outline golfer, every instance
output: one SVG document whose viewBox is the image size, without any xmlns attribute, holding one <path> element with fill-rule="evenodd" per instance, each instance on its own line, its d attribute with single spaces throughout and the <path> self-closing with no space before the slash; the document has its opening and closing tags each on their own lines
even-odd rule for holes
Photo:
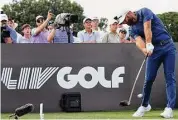
<svg viewBox="0 0 178 120">
<path fill-rule="evenodd" d="M 146 62 L 146 66 L 145 79 L 143 91 L 143 97 L 141 105 L 138 109 L 133 115 L 133 117 L 140 117 L 144 116 L 144 113 L 151 110 L 151 107 L 149 102 L 152 86 L 155 79 L 157 75 L 157 72 L 161 64 L 162 63 L 163 63 L 165 78 L 166 85 L 167 105 L 163 113 L 159 114 L 163 117 L 166 118 L 172 118 L 173 116 L 173 109 L 175 105 L 176 99 L 176 90 L 175 69 L 176 48 L 172 39 L 162 22 L 150 9 L 146 8 L 143 8 L 139 10 L 134 12 L 127 10 L 122 11 L 118 16 L 117 15 L 114 19 L 118 20 L 119 25 L 120 24 L 126 24 L 130 26 L 130 33 L 132 37 L 136 40 L 136 45 L 145 55 L 149 55 Z"/>
</svg>

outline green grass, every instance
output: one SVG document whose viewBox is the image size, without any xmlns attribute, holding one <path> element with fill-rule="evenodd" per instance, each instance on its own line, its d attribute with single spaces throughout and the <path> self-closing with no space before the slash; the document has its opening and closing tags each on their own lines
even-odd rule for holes
<svg viewBox="0 0 178 120">
<path fill-rule="evenodd" d="M 115 111 L 113 112 L 86 112 L 70 113 L 66 113 L 62 112 L 56 113 L 45 113 L 44 116 L 45 120 L 50 119 L 135 119 L 132 117 L 132 113 L 133 115 L 134 111 Z M 153 110 L 145 114 L 145 116 L 140 119 L 164 119 L 159 116 L 162 111 L 163 110 Z M 39 116 L 39 112 L 38 114 L 36 113 L 33 113 L 25 115 L 19 119 L 38 119 L 40 118 Z M 9 119 L 9 117 L 7 117 L 11 114 L 9 113 L 2 113 L 1 115 L 1 119 Z M 178 110 L 175 110 L 174 113 L 174 119 L 178 119 Z"/>
</svg>

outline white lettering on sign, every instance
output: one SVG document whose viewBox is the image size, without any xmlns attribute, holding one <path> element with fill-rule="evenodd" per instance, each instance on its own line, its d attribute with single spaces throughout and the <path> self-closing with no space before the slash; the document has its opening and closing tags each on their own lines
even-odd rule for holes
<svg viewBox="0 0 178 120">
<path fill-rule="evenodd" d="M 119 84 L 122 83 L 123 83 L 123 77 L 120 77 L 121 74 L 125 74 L 125 67 L 119 67 L 114 70 L 112 74 L 112 80 L 106 80 L 105 77 L 105 68 L 103 67 L 98 67 L 97 71 L 95 68 L 88 66 L 83 68 L 77 73 L 79 74 L 70 74 L 72 70 L 72 67 L 64 67 L 58 71 L 57 77 L 57 81 L 60 86 L 66 89 L 70 89 L 75 87 L 78 83 L 84 88 L 89 89 L 94 88 L 98 83 L 99 82 L 103 87 L 108 88 L 119 88 Z M 92 78 L 90 81 L 87 81 L 85 78 L 85 76 L 88 74 L 90 74 Z M 64 79 L 64 76 L 67 75 L 67 80 Z"/>
<path fill-rule="evenodd" d="M 64 67 L 60 69 L 58 68 L 60 67 L 49 67 L 45 68 L 42 72 L 42 67 L 31 67 L 33 68 L 27 67 L 21 68 L 18 80 L 15 80 L 11 79 L 12 77 L 13 68 L 3 68 L 2 70 L 1 77 L 1 81 L 7 88 L 8 89 L 40 89 L 57 71 L 57 82 L 62 88 L 69 89 L 73 88 L 78 84 L 84 88 L 86 89 L 90 89 L 95 87 L 98 84 L 106 88 L 119 88 L 119 84 L 124 82 L 124 78 L 119 75 L 125 74 L 125 67 L 119 67 L 117 68 L 113 71 L 111 76 L 111 80 L 106 80 L 105 75 L 105 68 L 103 67 L 97 67 L 97 69 L 94 68 L 90 66 L 86 66 L 86 67 L 81 68 L 77 74 L 71 74 L 71 72 L 73 68 L 71 67 Z M 91 76 L 91 80 L 86 80 L 86 75 L 90 75 Z M 65 81 L 65 75 L 67 79 Z"/>
</svg>

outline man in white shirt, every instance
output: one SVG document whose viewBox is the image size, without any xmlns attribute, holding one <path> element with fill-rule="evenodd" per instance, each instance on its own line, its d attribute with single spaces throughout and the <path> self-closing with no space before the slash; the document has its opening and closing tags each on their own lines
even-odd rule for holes
<svg viewBox="0 0 178 120">
<path fill-rule="evenodd" d="M 32 43 L 31 30 L 31 26 L 29 24 L 25 24 L 22 26 L 22 30 L 23 36 L 19 37 L 18 40 L 19 43 Z"/>
<path fill-rule="evenodd" d="M 80 43 L 97 43 L 97 41 L 100 41 L 100 37 L 98 32 L 92 30 L 91 22 L 92 22 L 91 18 L 86 18 L 83 20 L 83 24 L 85 29 L 77 33 L 79 34 L 77 35 L 80 41 Z"/>
<path fill-rule="evenodd" d="M 97 41 L 97 43 L 101 43 L 103 38 L 106 33 L 107 32 L 102 31 L 99 27 L 99 22 L 100 22 L 98 17 L 93 17 L 92 20 L 92 24 L 91 22 L 92 28 L 92 30 L 98 32 L 100 37 L 100 41 Z"/>
</svg>

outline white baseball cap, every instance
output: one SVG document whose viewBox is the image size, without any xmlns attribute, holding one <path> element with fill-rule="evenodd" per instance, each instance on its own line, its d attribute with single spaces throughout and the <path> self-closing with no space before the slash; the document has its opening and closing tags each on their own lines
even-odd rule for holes
<svg viewBox="0 0 178 120">
<path fill-rule="evenodd" d="M 119 24 L 121 24 L 124 20 L 127 14 L 130 10 L 127 9 L 123 10 L 118 14 L 118 15 L 113 18 L 118 21 Z"/>
<path fill-rule="evenodd" d="M 39 15 L 36 17 L 36 21 L 37 20 L 40 18 L 45 18 L 43 16 Z"/>
<path fill-rule="evenodd" d="M 6 14 L 0 14 L 0 21 L 4 20 L 8 21 L 8 18 Z"/>
<path fill-rule="evenodd" d="M 92 20 L 92 19 L 88 17 L 84 19 L 83 22 L 84 23 L 88 20 Z"/>
<path fill-rule="evenodd" d="M 110 19 L 108 23 L 110 24 L 108 25 L 111 25 L 115 23 L 118 23 L 118 21 L 114 19 Z"/>
</svg>

